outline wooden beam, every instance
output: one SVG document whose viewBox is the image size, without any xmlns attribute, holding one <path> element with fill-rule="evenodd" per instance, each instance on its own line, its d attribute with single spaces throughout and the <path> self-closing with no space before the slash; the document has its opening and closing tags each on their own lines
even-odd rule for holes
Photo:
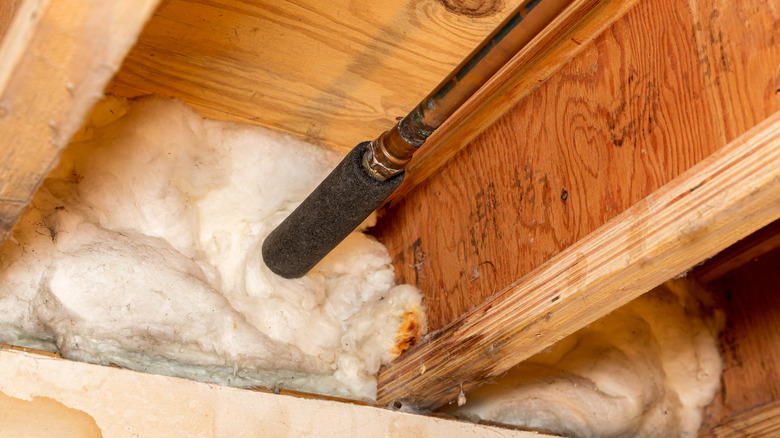
<svg viewBox="0 0 780 438">
<path fill-rule="evenodd" d="M 415 285 L 425 293 L 430 329 L 437 330 L 544 263 L 780 109 L 778 66 L 780 62 L 780 0 L 745 0 L 735 3 L 724 0 L 642 0 L 570 61 L 482 133 L 435 174 L 385 210 L 373 232 L 391 253 L 398 281 Z"/>
<path fill-rule="evenodd" d="M 503 291 L 464 314 L 444 329 L 428 336 L 424 342 L 381 371 L 379 376 L 378 403 L 387 405 L 403 398 L 419 408 L 434 408 L 456 398 L 461 391 L 467 392 L 568 335 L 605 315 L 668 279 L 678 275 L 763 226 L 780 217 L 780 115 L 779 111 L 738 139 L 718 151 Z"/>
<path fill-rule="evenodd" d="M 715 281 L 766 253 L 780 247 L 780 221 L 776 221 L 725 250 L 709 260 L 703 265 L 697 268 L 691 273 L 699 282 L 706 284 Z"/>
<path fill-rule="evenodd" d="M 164 3 L 152 19 L 108 91 L 126 97 L 151 94 L 178 98 L 193 106 L 206 117 L 261 125 L 324 144 L 345 153 L 361 141 L 372 140 L 410 111 L 523 0 L 485 1 L 478 14 L 450 1 L 364 0 L 171 0 Z"/>
<path fill-rule="evenodd" d="M 15 18 L 0 45 L 0 137 L 4 140 L 0 152 L 0 242 L 6 239 L 7 234 L 31 200 L 32 196 L 96 101 L 102 97 L 103 89 L 114 74 L 160 0 L 83 1 L 69 0 L 25 0 L 15 13 Z"/>
<path fill-rule="evenodd" d="M 510 61 L 432 135 L 425 145 L 414 156 L 408 167 L 403 184 L 391 197 L 389 203 L 401 198 L 438 171 L 447 162 L 511 108 L 535 89 L 563 65 L 574 57 L 589 43 L 615 22 L 636 4 L 638 0 L 576 0 L 552 23 Z"/>
<path fill-rule="evenodd" d="M 780 436 L 780 401 L 774 401 L 735 416 L 712 428 L 704 431 L 700 435 L 701 438 L 715 437 L 720 438 L 763 437 L 767 438 Z"/>
<path fill-rule="evenodd" d="M 170 0 L 156 13 L 109 89 L 111 93 L 131 97 L 150 93 L 182 99 L 208 117 L 262 125 L 327 145 L 345 153 L 360 141 L 371 140 L 394 124 L 397 117 L 405 115 L 522 1 L 483 2 L 479 13 L 459 9 L 456 2 L 430 0 L 411 4 L 404 0 L 371 1 L 363 0 L 339 0 L 332 2 L 309 0 L 290 2 L 268 1 L 243 2 L 235 0 L 198 1 Z M 565 14 L 481 93 L 437 137 L 446 141 L 436 151 L 420 152 L 428 157 L 417 161 L 403 192 L 420 182 L 489 123 L 581 49 L 582 45 L 597 35 L 638 0 L 576 0 Z"/>
<path fill-rule="evenodd" d="M 14 351 L 0 351 L 0 437 L 51 437 L 56 430 L 56 437 L 149 437 L 180 436 L 204 438 L 211 437 L 318 437 L 417 436 L 521 438 L 538 438 L 546 435 L 392 411 L 369 406 L 325 400 L 309 399 L 201 383 L 184 379 L 148 374 Z"/>
</svg>

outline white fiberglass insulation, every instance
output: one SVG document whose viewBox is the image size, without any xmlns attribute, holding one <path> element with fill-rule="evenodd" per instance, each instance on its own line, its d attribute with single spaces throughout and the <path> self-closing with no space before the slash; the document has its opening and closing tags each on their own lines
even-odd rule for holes
<svg viewBox="0 0 780 438">
<path fill-rule="evenodd" d="M 107 99 L 96 109 L 40 189 L 29 208 L 0 250 L 0 342 L 59 351 L 66 358 L 239 386 L 281 387 L 363 399 L 375 398 L 377 369 L 397 355 L 396 344 L 411 334 L 398 331 L 411 318 L 424 333 L 425 319 L 419 291 L 408 285 L 396 286 L 387 250 L 373 238 L 356 231 L 305 278 L 290 281 L 272 274 L 263 264 L 260 249 L 264 237 L 322 180 L 339 159 L 336 154 L 263 129 L 205 120 L 179 102 L 147 99 L 130 105 L 120 99 Z"/>
<path fill-rule="evenodd" d="M 723 318 L 719 315 L 707 316 L 700 304 L 671 282 L 654 290 L 561 341 L 548 350 L 525 361 L 494 382 L 469 393 L 462 408 L 451 407 L 445 410 L 470 419 L 481 419 L 542 429 L 567 436 L 580 437 L 696 437 L 702 419 L 702 411 L 712 400 L 719 387 L 723 364 L 715 341 Z"/>
</svg>

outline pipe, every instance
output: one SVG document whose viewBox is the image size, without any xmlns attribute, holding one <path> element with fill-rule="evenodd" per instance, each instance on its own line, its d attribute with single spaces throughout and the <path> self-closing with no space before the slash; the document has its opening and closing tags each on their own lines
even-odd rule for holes
<svg viewBox="0 0 780 438">
<path fill-rule="evenodd" d="M 301 205 L 270 234 L 263 244 L 262 251 L 265 263 L 274 272 L 286 278 L 297 278 L 303 276 L 373 212 L 401 184 L 404 170 L 415 152 L 437 128 L 441 125 L 505 64 L 563 11 L 574 0 L 528 0 L 520 5 L 425 98 L 405 117 L 389 130 L 372 141 L 359 144 Z"/>
</svg>

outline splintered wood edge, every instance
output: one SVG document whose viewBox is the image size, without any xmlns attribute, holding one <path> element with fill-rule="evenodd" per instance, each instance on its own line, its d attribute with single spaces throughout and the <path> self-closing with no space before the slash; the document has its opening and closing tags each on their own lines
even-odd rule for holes
<svg viewBox="0 0 780 438">
<path fill-rule="evenodd" d="M 467 392 L 581 328 L 597 320 L 663 282 L 684 272 L 760 228 L 780 217 L 780 116 L 778 112 L 561 253 L 512 285 L 461 316 L 443 329 L 430 335 L 420 344 L 380 372 L 378 380 L 378 403 L 385 406 L 401 400 L 421 409 L 432 409 L 455 399 L 461 391 Z"/>
<path fill-rule="evenodd" d="M 143 27 L 161 0 L 126 0 L 106 2 L 88 2 L 72 0 L 24 0 L 17 10 L 13 21 L 0 46 L 0 137 L 4 142 L 0 158 L 0 244 L 4 240 L 31 200 L 33 195 L 49 171 L 56 163 L 61 151 L 80 127 L 92 106 L 103 96 L 103 91 L 136 40 Z"/>
<path fill-rule="evenodd" d="M 443 124 L 428 140 L 414 156 L 407 169 L 404 182 L 385 204 L 395 203 L 432 175 L 494 122 L 586 47 L 588 43 L 602 33 L 636 4 L 639 0 L 576 0 L 524 48 L 519 52 Z"/>
</svg>

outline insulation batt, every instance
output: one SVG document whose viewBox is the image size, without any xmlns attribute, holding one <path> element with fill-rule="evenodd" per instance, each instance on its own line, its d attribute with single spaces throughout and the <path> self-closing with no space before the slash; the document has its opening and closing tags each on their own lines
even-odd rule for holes
<svg viewBox="0 0 780 438">
<path fill-rule="evenodd" d="M 272 274 L 263 263 L 260 249 L 263 239 L 323 179 L 340 158 L 336 154 L 264 129 L 206 120 L 181 103 L 151 98 L 132 103 L 108 97 L 95 110 L 33 199 L 32 203 L 0 251 L 0 342 L 56 351 L 67 358 L 229 385 L 279 387 L 361 399 L 375 399 L 377 370 L 400 353 L 397 343 L 425 333 L 426 323 L 419 290 L 407 285 L 396 286 L 388 252 L 378 241 L 358 231 L 352 234 L 304 278 L 290 281 Z M 412 319 L 420 333 L 400 333 L 398 327 Z"/>
<path fill-rule="evenodd" d="M 517 366 L 491 384 L 482 387 L 466 395 L 465 405 L 459 408 L 451 407 L 445 410 L 470 419 L 481 419 L 541 429 L 572 437 L 696 437 L 702 419 L 702 411 L 712 400 L 719 388 L 723 365 L 715 338 L 723 323 L 722 314 L 705 311 L 702 305 L 685 292 L 685 281 L 674 280 L 637 299 Z"/>
</svg>

